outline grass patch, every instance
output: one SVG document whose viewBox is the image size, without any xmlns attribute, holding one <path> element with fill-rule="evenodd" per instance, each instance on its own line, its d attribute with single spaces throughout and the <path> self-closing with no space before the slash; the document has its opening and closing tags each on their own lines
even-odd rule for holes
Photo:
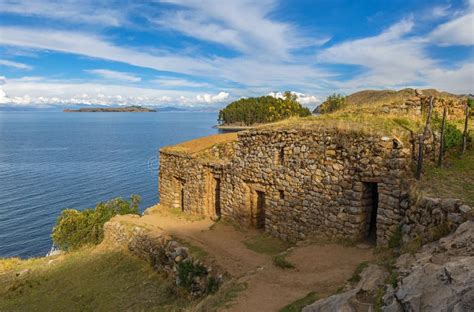
<svg viewBox="0 0 474 312">
<path fill-rule="evenodd" d="M 352 283 L 357 283 L 360 281 L 361 277 L 360 275 L 364 269 L 368 267 L 369 264 L 370 263 L 365 261 L 365 262 L 360 263 L 355 270 L 353 274 L 349 279 L 348 281 Z"/>
<path fill-rule="evenodd" d="M 471 149 L 466 151 L 465 155 L 453 155 L 446 160 L 444 168 L 439 168 L 432 164 L 428 164 L 425 168 L 425 173 L 420 183 L 421 188 L 429 195 L 432 195 L 437 197 L 458 198 L 464 201 L 469 205 L 474 206 L 474 173 L 474 150 Z"/>
<path fill-rule="evenodd" d="M 177 208 L 169 208 L 165 213 L 169 214 L 171 216 L 188 221 L 199 221 L 204 219 L 205 217 L 202 215 L 192 214 L 183 212 L 181 209 Z"/>
<path fill-rule="evenodd" d="M 175 240 L 185 247 L 187 247 L 189 251 L 190 254 L 194 257 L 198 259 L 203 260 L 207 259 L 209 255 L 208 252 L 201 248 L 201 247 L 194 245 L 183 239 L 175 237 L 172 238 Z"/>
<path fill-rule="evenodd" d="M 290 262 L 286 259 L 287 253 L 284 253 L 274 256 L 272 260 L 274 265 L 280 268 L 285 269 L 290 269 L 295 268 L 294 264 Z"/>
<path fill-rule="evenodd" d="M 306 295 L 306 296 L 291 303 L 280 310 L 279 312 L 299 312 L 306 306 L 315 302 L 318 298 L 317 294 L 315 292 L 311 292 Z"/>
<path fill-rule="evenodd" d="M 286 250 L 293 245 L 289 243 L 284 241 L 266 234 L 260 234 L 246 240 L 243 242 L 246 246 L 249 249 L 256 252 L 266 254 L 272 256 L 274 256 Z"/>
<path fill-rule="evenodd" d="M 421 248 L 423 243 L 422 238 L 423 237 L 419 236 L 404 244 L 401 250 L 402 253 L 409 253 L 413 255 L 414 254 Z"/>
<path fill-rule="evenodd" d="M 172 283 L 155 271 L 144 261 L 139 259 L 124 251 L 99 251 L 91 249 L 83 249 L 52 258 L 41 258 L 12 263 L 8 264 L 8 270 L 0 276 L 0 311 L 171 311 L 184 310 L 193 306 L 197 302 L 190 299 Z M 18 270 L 26 268 L 30 270 L 26 273 L 18 275 Z"/>
<path fill-rule="evenodd" d="M 396 229 L 396 230 L 390 238 L 388 244 L 389 248 L 399 248 L 402 244 L 402 235 L 401 226 Z"/>
<path fill-rule="evenodd" d="M 235 303 L 235 301 L 239 294 L 247 288 L 247 283 L 239 283 L 233 280 L 232 280 L 222 285 L 218 292 L 205 298 L 197 307 L 195 311 L 209 312 L 218 311 L 229 308 Z"/>
</svg>

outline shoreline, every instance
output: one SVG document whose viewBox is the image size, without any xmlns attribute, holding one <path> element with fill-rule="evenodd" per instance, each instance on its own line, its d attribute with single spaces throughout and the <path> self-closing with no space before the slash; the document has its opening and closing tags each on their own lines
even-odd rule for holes
<svg viewBox="0 0 474 312">
<path fill-rule="evenodd" d="M 229 125 L 214 125 L 213 128 L 225 131 L 240 131 L 249 130 L 254 128 L 254 126 L 247 126 Z"/>
</svg>

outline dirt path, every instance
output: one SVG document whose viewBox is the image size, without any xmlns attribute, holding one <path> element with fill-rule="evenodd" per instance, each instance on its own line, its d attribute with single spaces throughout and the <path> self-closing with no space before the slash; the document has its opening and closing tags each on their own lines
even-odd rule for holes
<svg viewBox="0 0 474 312">
<path fill-rule="evenodd" d="M 133 218 L 133 222 L 142 223 L 160 228 L 171 234 L 203 249 L 222 267 L 240 282 L 248 284 L 246 290 L 239 294 L 235 304 L 226 311 L 244 311 L 248 312 L 277 311 L 289 303 L 301 298 L 310 292 L 315 291 L 319 297 L 324 297 L 333 293 L 349 279 L 359 263 L 373 259 L 372 249 L 368 249 L 331 244 L 317 244 L 295 247 L 286 259 L 295 265 L 295 269 L 284 270 L 273 265 L 271 256 L 252 251 L 242 242 L 261 233 L 251 229 L 243 231 L 236 230 L 233 226 L 222 224 L 213 225 L 212 220 L 189 221 L 172 215 L 160 213 L 151 213 L 139 219 Z"/>
</svg>

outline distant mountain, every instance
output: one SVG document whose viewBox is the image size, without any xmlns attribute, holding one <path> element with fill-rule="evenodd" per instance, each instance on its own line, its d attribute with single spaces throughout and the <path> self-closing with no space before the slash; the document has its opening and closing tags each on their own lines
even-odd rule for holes
<svg viewBox="0 0 474 312">
<path fill-rule="evenodd" d="M 143 107 L 139 106 L 128 106 L 126 107 L 97 107 L 81 108 L 76 110 L 68 109 L 64 109 L 63 112 L 156 112 L 156 110 Z"/>
</svg>

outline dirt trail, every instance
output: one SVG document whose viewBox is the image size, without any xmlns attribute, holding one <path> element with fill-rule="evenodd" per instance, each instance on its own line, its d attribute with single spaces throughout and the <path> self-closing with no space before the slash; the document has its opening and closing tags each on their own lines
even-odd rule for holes
<svg viewBox="0 0 474 312">
<path fill-rule="evenodd" d="M 277 311 L 286 305 L 305 296 L 311 291 L 315 291 L 320 298 L 332 294 L 350 278 L 359 263 L 373 259 L 372 249 L 350 247 L 333 244 L 316 244 L 295 247 L 286 259 L 295 265 L 295 269 L 284 270 L 273 265 L 271 256 L 255 252 L 249 249 L 242 242 L 261 233 L 251 229 L 243 231 L 236 230 L 233 226 L 222 224 L 215 224 L 210 220 L 191 221 L 171 215 L 160 213 L 150 213 L 139 219 L 130 217 L 130 221 L 160 228 L 170 234 L 202 248 L 223 268 L 241 282 L 247 284 L 247 288 L 239 294 L 234 305 L 225 310 L 231 312 L 243 311 L 250 312 Z M 124 220 L 129 216 L 122 216 Z"/>
</svg>

